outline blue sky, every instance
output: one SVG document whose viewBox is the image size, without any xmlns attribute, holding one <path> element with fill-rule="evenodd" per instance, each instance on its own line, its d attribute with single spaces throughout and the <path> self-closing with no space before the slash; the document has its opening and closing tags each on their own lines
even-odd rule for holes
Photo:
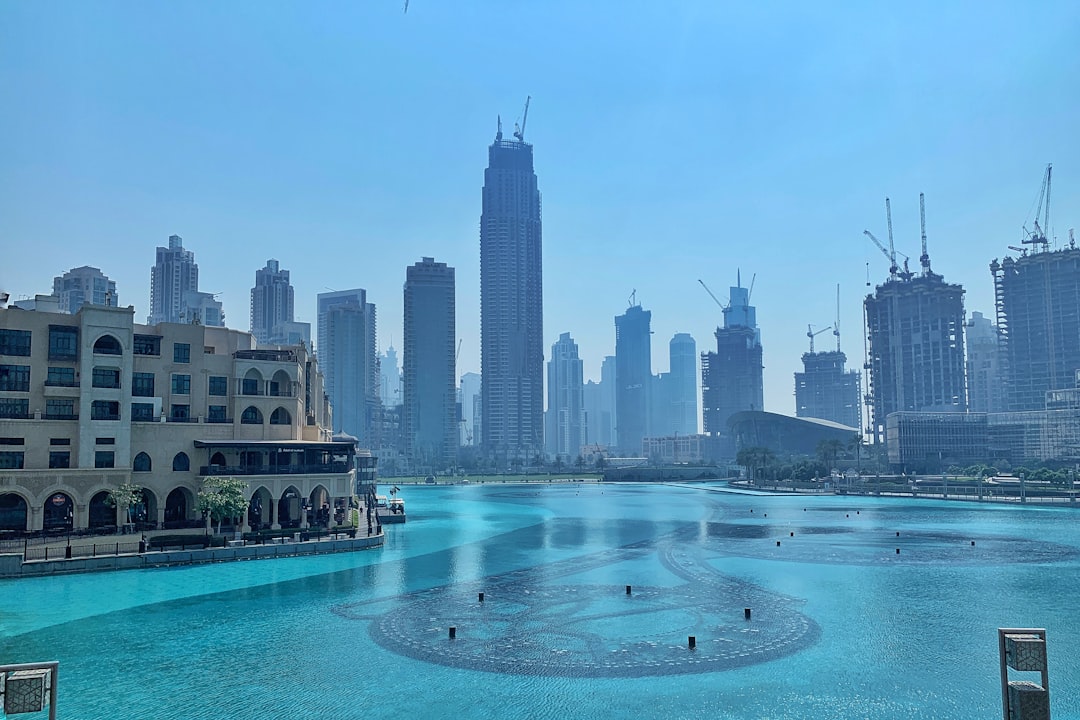
<svg viewBox="0 0 1080 720">
<path fill-rule="evenodd" d="M 841 340 L 853 367 L 862 364 L 861 304 L 869 262 L 871 281 L 884 280 L 888 263 L 861 233 L 866 228 L 885 239 L 884 196 L 891 196 L 897 247 L 918 262 L 918 193 L 926 192 L 929 247 L 934 270 L 965 286 L 967 310 L 993 314 L 989 261 L 1017 243 L 1031 218 L 1045 163 L 1054 162 L 1053 229 L 1062 243 L 1080 218 L 1080 10 L 1075 3 L 892 3 L 547 2 L 412 0 L 406 15 L 400 2 L 60 2 L 0 0 L 0 285 L 17 297 L 50 291 L 52 277 L 74 266 L 93 264 L 117 281 L 120 298 L 145 321 L 154 248 L 176 232 L 197 255 L 203 291 L 221 292 L 229 325 L 246 329 L 253 273 L 272 256 L 292 272 L 298 319 L 314 321 L 316 292 L 364 286 L 378 307 L 380 343 L 400 345 L 404 267 L 428 255 L 457 267 L 457 319 L 463 343 L 458 373 L 479 369 L 479 194 L 497 113 L 510 128 L 531 94 L 527 139 L 533 143 L 544 206 L 545 337 L 548 346 L 568 330 L 579 343 L 587 378 L 598 378 L 600 360 L 615 349 L 613 316 L 625 310 L 631 290 L 652 314 L 654 371 L 667 370 L 667 342 L 675 332 L 690 332 L 706 350 L 721 313 L 697 282 L 700 277 L 723 298 L 740 268 L 745 282 L 757 273 L 753 292 L 764 348 L 767 410 L 794 413 L 792 376 L 807 348 L 806 325 L 833 323 L 836 283 L 841 284 Z"/>
</svg>

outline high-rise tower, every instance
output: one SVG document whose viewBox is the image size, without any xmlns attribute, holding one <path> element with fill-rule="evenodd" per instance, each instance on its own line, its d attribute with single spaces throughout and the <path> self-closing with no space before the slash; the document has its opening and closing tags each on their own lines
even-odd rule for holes
<svg viewBox="0 0 1080 720">
<path fill-rule="evenodd" d="M 148 324 L 152 325 L 163 322 L 180 323 L 188 323 L 192 320 L 185 311 L 189 294 L 198 292 L 198 266 L 195 262 L 193 252 L 183 248 L 181 236 L 171 235 L 168 247 L 156 247 L 156 261 L 151 270 L 151 297 Z"/>
<path fill-rule="evenodd" d="M 376 309 L 374 304 L 367 302 L 365 289 L 320 293 L 317 297 L 318 306 L 317 353 L 319 364 L 324 370 L 324 388 L 332 403 L 334 431 L 347 433 L 359 439 L 362 447 L 379 447 L 376 433 L 380 405 L 378 395 L 376 341 Z"/>
<path fill-rule="evenodd" d="M 1003 382 L 1001 342 L 996 326 L 980 312 L 971 312 L 971 317 L 965 328 L 965 340 L 967 355 L 966 365 L 968 396 L 968 409 L 972 412 L 1001 412 L 1006 410 Z"/>
<path fill-rule="evenodd" d="M 407 268 L 404 290 L 404 324 L 403 347 L 404 412 L 402 418 L 402 432 L 406 455 L 413 467 L 427 472 L 449 468 L 454 464 L 458 446 L 458 434 L 455 371 L 456 339 L 455 312 L 455 269 L 426 256 L 421 261 Z"/>
<path fill-rule="evenodd" d="M 579 357 L 577 345 L 568 333 L 562 333 L 552 347 L 551 358 L 548 363 L 548 400 L 546 442 L 548 453 L 565 461 L 573 461 L 579 454 L 584 443 L 585 418 L 584 405 L 583 363 Z"/>
<path fill-rule="evenodd" d="M 119 306 L 115 281 L 111 280 L 96 267 L 84 266 L 70 270 L 62 275 L 54 278 L 53 293 L 59 300 L 60 311 L 75 314 L 84 304 L 114 306 Z"/>
<path fill-rule="evenodd" d="M 640 457 L 642 452 L 642 440 L 649 435 L 650 399 L 653 378 L 651 372 L 651 312 L 643 310 L 640 304 L 632 304 L 624 314 L 615 317 L 616 335 L 616 380 L 615 403 L 617 441 L 620 452 L 627 457 Z"/>
<path fill-rule="evenodd" d="M 501 124 L 489 151 L 489 163 L 485 173 L 480 233 L 481 297 L 482 442 L 488 453 L 501 460 L 516 457 L 529 458 L 543 448 L 543 329 L 541 199 L 533 166 L 533 146 L 524 141 L 524 122 L 511 141 L 503 138 Z"/>
<path fill-rule="evenodd" d="M 279 342 L 280 328 L 294 321 L 294 292 L 290 282 L 289 270 L 281 270 L 277 259 L 269 259 L 264 268 L 255 271 L 255 285 L 251 290 L 250 315 L 250 329 L 259 344 L 273 344 Z"/>
</svg>

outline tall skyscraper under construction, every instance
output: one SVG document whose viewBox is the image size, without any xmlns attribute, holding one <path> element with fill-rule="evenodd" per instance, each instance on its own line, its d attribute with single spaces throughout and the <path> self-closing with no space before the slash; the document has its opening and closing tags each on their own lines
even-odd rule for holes
<svg viewBox="0 0 1080 720">
<path fill-rule="evenodd" d="M 741 278 L 735 287 L 729 287 L 729 304 L 723 308 L 724 327 L 716 329 L 717 352 L 702 353 L 702 399 L 704 432 L 715 439 L 713 453 L 721 457 L 734 457 L 735 448 L 727 423 L 730 416 L 743 410 L 763 410 L 763 369 L 760 331 L 756 324 L 756 308 L 749 304 L 750 290 L 741 286 Z"/>
<path fill-rule="evenodd" d="M 857 370 L 845 370 L 847 356 L 841 351 L 839 326 L 840 310 L 839 286 L 837 286 L 837 316 L 834 326 L 815 332 L 809 325 L 807 336 L 810 341 L 810 351 L 802 356 L 804 371 L 795 375 L 796 416 L 823 419 L 861 430 L 861 378 Z M 836 341 L 836 351 L 814 351 L 814 337 L 831 329 Z"/>
<path fill-rule="evenodd" d="M 1007 257 L 999 263 L 996 259 L 989 265 L 994 281 L 997 325 L 1003 353 L 1006 403 L 1010 411 L 1044 410 L 1047 391 L 1075 387 L 1076 372 L 1080 367 L 1080 251 L 1073 243 L 1061 250 L 1040 250 L 1037 242 L 1031 251 L 1016 259 Z"/>
<path fill-rule="evenodd" d="M 504 139 L 500 122 L 496 138 L 488 150 L 489 163 L 485 173 L 480 233 L 481 267 L 481 372 L 482 442 L 488 453 L 499 460 L 531 456 L 543 450 L 543 331 L 541 198 L 533 165 L 533 146 L 523 141 L 526 116 L 511 140 Z"/>
</svg>

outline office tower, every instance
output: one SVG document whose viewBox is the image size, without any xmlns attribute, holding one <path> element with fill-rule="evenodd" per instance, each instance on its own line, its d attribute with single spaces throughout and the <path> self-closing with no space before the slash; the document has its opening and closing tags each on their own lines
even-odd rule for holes
<svg viewBox="0 0 1080 720">
<path fill-rule="evenodd" d="M 255 271 L 255 284 L 250 293 L 250 329 L 258 344 L 284 344 L 283 339 L 275 336 L 275 330 L 284 331 L 283 324 L 294 322 L 294 292 L 290 282 L 289 270 L 281 270 L 277 259 L 269 259 L 264 268 Z"/>
<path fill-rule="evenodd" d="M 455 465 L 458 441 L 455 371 L 456 337 L 455 312 L 455 269 L 426 256 L 421 261 L 407 268 L 404 292 L 403 376 L 404 406 L 402 429 L 406 457 L 411 461 L 412 467 L 428 473 L 449 468 Z"/>
<path fill-rule="evenodd" d="M 689 333 L 676 333 L 669 342 L 669 372 L 667 376 L 668 392 L 668 402 L 667 425 L 665 435 L 689 435 L 696 434 L 698 430 L 697 375 L 697 352 L 695 339 Z"/>
<path fill-rule="evenodd" d="M 616 336 L 616 380 L 615 403 L 617 440 L 620 453 L 628 457 L 641 457 L 642 441 L 649 433 L 650 393 L 652 383 L 651 366 L 651 312 L 643 310 L 639 304 L 632 304 L 623 315 L 615 316 Z"/>
<path fill-rule="evenodd" d="M 480 233 L 481 259 L 481 372 L 482 440 L 488 454 L 500 462 L 514 457 L 529 459 L 543 448 L 543 335 L 541 199 L 533 166 L 533 146 L 523 140 L 524 131 L 515 132 L 513 140 L 504 140 L 500 126 L 494 142 L 488 149 L 489 163 L 485 173 Z"/>
<path fill-rule="evenodd" d="M 927 270 L 918 276 L 906 271 L 894 274 L 865 299 L 864 306 L 869 344 L 869 373 L 868 387 L 872 417 L 870 435 L 879 443 L 885 442 L 885 420 L 890 413 L 899 411 L 934 412 L 963 412 L 967 409 L 965 388 L 963 324 L 964 320 L 963 287 L 944 282 L 942 276 Z"/>
<path fill-rule="evenodd" d="M 614 356 L 605 356 L 601 366 L 601 378 L 599 382 L 589 381 L 584 387 L 584 400 L 586 415 L 586 424 L 585 441 L 587 445 L 615 448 L 617 444 L 615 421 L 615 373 L 616 361 Z"/>
<path fill-rule="evenodd" d="M 968 408 L 972 412 L 1001 412 L 1006 409 L 1001 358 L 1001 350 L 999 334 L 994 324 L 980 312 L 974 310 L 965 328 L 966 332 Z"/>
<path fill-rule="evenodd" d="M 481 385 L 481 374 L 473 372 L 462 374 L 460 379 L 459 392 L 459 399 L 461 407 L 461 425 L 460 444 L 468 446 L 479 445 L 479 421 L 480 417 L 479 408 Z"/>
<path fill-rule="evenodd" d="M 84 304 L 114 306 L 118 305 L 116 283 L 103 274 L 99 268 L 87 266 L 72 269 L 60 276 L 54 278 L 52 294 L 58 298 L 61 312 L 74 313 Z"/>
<path fill-rule="evenodd" d="M 990 267 L 994 279 L 997 325 L 1004 353 L 1006 402 L 1010 411 L 1043 410 L 1047 391 L 1074 387 L 1076 371 L 1080 366 L 1080 251 L 1071 242 L 1068 247 L 1055 251 L 1038 250 L 1039 244 L 1033 245 L 1033 250 L 1017 259 L 1007 257 L 999 263 L 995 258 Z"/>
<path fill-rule="evenodd" d="M 401 392 L 401 376 L 396 349 L 391 345 L 386 352 L 379 355 L 380 376 L 380 399 L 384 408 L 389 408 L 403 404 L 403 399 Z"/>
<path fill-rule="evenodd" d="M 578 354 L 578 347 L 569 334 L 563 332 L 552 347 L 551 358 L 548 362 L 548 394 L 546 440 L 547 451 L 551 455 L 566 462 L 571 462 L 577 458 L 584 442 L 583 364 Z"/>
<path fill-rule="evenodd" d="M 839 315 L 840 302 L 838 285 L 837 290 L 837 322 L 832 328 L 836 341 L 836 351 L 814 351 L 814 337 L 831 328 L 825 328 L 816 332 L 808 326 L 808 336 L 810 340 L 810 351 L 802 356 L 804 371 L 795 375 L 796 416 L 828 420 L 861 431 L 861 379 L 858 371 L 845 369 L 847 357 L 840 349 Z"/>
<path fill-rule="evenodd" d="M 357 438 L 363 448 L 379 447 L 377 434 L 379 402 L 377 380 L 376 329 L 376 309 L 374 304 L 367 302 L 365 289 L 353 289 L 319 294 L 317 298 L 318 320 L 316 353 L 325 378 L 325 388 L 333 409 L 333 427 L 335 432 L 344 432 Z"/>
<path fill-rule="evenodd" d="M 194 259 L 194 253 L 183 248 L 181 236 L 171 235 L 168 247 L 156 247 L 156 261 L 151 270 L 151 294 L 148 324 L 152 325 L 164 322 L 179 323 L 190 323 L 191 319 L 186 312 L 186 293 L 198 291 L 198 267 Z"/>
<path fill-rule="evenodd" d="M 763 410 L 763 370 L 760 331 L 756 324 L 756 308 L 749 304 L 750 294 L 748 289 L 741 287 L 741 275 L 735 287 L 729 287 L 729 303 L 723 310 L 724 327 L 715 331 L 717 352 L 702 353 L 702 399 L 704 432 L 715 439 L 710 453 L 719 457 L 734 457 L 735 447 L 727 423 L 732 414 L 746 410 Z"/>
</svg>

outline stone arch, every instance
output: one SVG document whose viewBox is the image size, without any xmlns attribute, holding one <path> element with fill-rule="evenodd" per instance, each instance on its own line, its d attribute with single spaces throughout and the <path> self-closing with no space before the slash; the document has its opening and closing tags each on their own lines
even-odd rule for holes
<svg viewBox="0 0 1080 720">
<path fill-rule="evenodd" d="M 270 419 L 270 425 L 292 425 L 292 419 L 291 415 L 287 409 L 283 407 L 278 407 L 272 412 Z"/>
<path fill-rule="evenodd" d="M 172 470 L 175 472 L 185 472 L 190 470 L 190 460 L 187 454 L 183 452 L 179 452 L 174 456 L 172 464 Z"/>
<path fill-rule="evenodd" d="M 149 455 L 145 452 L 139 452 L 134 458 L 132 464 L 132 472 L 152 472 L 152 461 Z"/>
<path fill-rule="evenodd" d="M 168 529 L 173 529 L 186 527 L 196 507 L 195 496 L 191 490 L 185 487 L 176 487 L 167 495 L 164 514 L 164 526 Z"/>
<path fill-rule="evenodd" d="M 253 492 L 249 503 L 248 514 L 248 525 L 254 530 L 265 529 L 274 523 L 274 504 L 272 495 L 265 486 L 261 486 Z"/>
<path fill-rule="evenodd" d="M 117 527 L 119 509 L 109 503 L 109 492 L 104 490 L 96 493 L 92 496 L 88 505 L 88 528 L 94 528 Z M 125 518 L 122 522 L 127 522 Z"/>
<path fill-rule="evenodd" d="M 326 487 L 321 484 L 317 484 L 312 490 L 308 499 L 309 503 L 308 506 L 311 510 L 311 524 L 326 527 L 330 525 L 330 517 L 333 510 L 331 506 L 331 497 Z"/>
<path fill-rule="evenodd" d="M 141 490 L 142 502 L 138 503 L 133 509 L 134 518 L 136 523 L 153 526 L 152 530 L 157 528 L 157 520 L 158 500 L 156 494 L 150 489 L 143 487 Z"/>
<path fill-rule="evenodd" d="M 259 425 L 263 424 L 263 416 L 260 410 L 254 406 L 248 406 L 243 412 L 241 416 L 241 424 L 252 424 Z"/>
<path fill-rule="evenodd" d="M 21 494 L 13 492 L 0 493 L 0 530 L 9 530 L 23 532 L 27 530 L 29 511 L 29 503 Z"/>
<path fill-rule="evenodd" d="M 43 530 L 57 532 L 72 531 L 74 523 L 74 501 L 68 493 L 61 491 L 50 493 L 43 504 Z"/>
<path fill-rule="evenodd" d="M 264 378 L 259 370 L 255 368 L 250 368 L 245 374 L 241 382 L 241 395 L 261 395 Z"/>
<path fill-rule="evenodd" d="M 283 369 L 278 369 L 271 378 L 268 395 L 279 397 L 292 397 L 292 380 L 288 373 Z"/>
<path fill-rule="evenodd" d="M 301 523 L 303 498 L 298 489 L 294 486 L 289 486 L 283 493 L 277 504 L 278 506 L 277 511 L 278 521 L 282 528 L 295 528 L 299 527 Z"/>
<path fill-rule="evenodd" d="M 107 333 L 97 339 L 93 346 L 93 354 L 116 355 L 122 355 L 122 345 L 116 337 Z"/>
<path fill-rule="evenodd" d="M 223 467 L 227 466 L 227 462 L 224 454 L 218 451 L 211 456 L 210 461 L 210 465 L 213 466 Z"/>
</svg>

